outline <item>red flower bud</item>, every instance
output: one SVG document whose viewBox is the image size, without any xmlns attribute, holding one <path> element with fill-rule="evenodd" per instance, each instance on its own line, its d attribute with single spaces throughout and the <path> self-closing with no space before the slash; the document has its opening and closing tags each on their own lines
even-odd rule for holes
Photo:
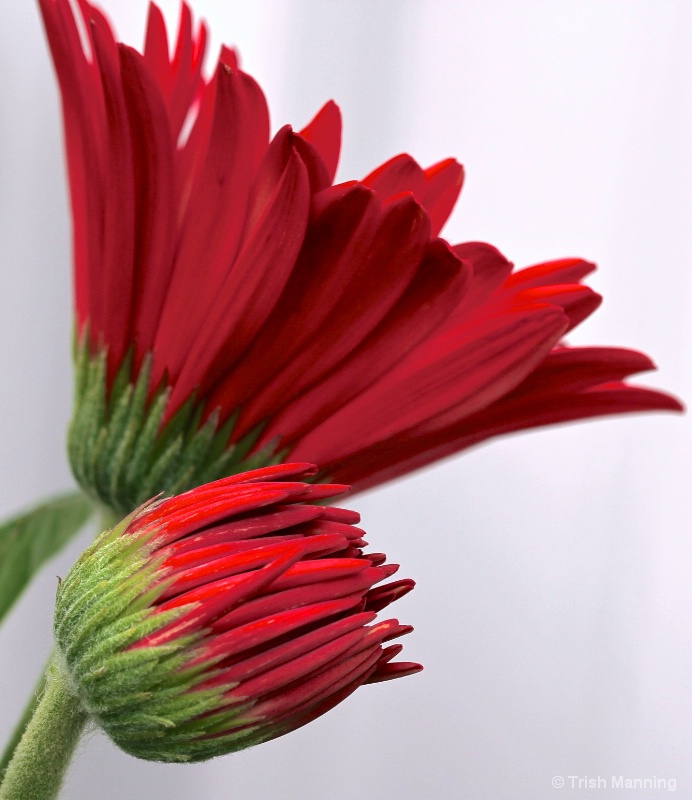
<svg viewBox="0 0 692 800">
<path fill-rule="evenodd" d="M 398 570 L 380 554 L 364 555 L 363 531 L 355 526 L 357 513 L 318 504 L 348 487 L 306 483 L 317 470 L 306 463 L 270 467 L 224 479 L 172 498 L 151 502 L 95 542 L 60 586 L 55 625 L 57 645 L 84 706 L 118 745 L 138 757 L 168 761 L 201 760 L 282 735 L 325 713 L 361 685 L 418 672 L 420 664 L 392 661 L 402 646 L 384 644 L 412 630 L 394 619 L 375 622 L 376 613 L 413 588 L 409 578 L 379 585 Z"/>
</svg>

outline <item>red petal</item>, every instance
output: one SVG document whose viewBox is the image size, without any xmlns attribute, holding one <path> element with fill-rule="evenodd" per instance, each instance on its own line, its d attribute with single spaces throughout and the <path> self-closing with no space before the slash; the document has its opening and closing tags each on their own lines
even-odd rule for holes
<svg viewBox="0 0 692 800">
<path fill-rule="evenodd" d="M 310 582 L 291 586 L 291 588 L 280 590 L 274 585 L 270 589 L 272 593 L 244 603 L 215 622 L 213 626 L 214 633 L 220 633 L 263 618 L 272 616 L 279 612 L 288 608 L 296 608 L 320 602 L 347 597 L 361 596 L 379 579 L 381 571 L 374 568 L 367 568 L 354 571 L 344 577 L 318 583 Z M 368 610 L 373 619 L 375 613 Z"/>
<path fill-rule="evenodd" d="M 245 75 L 220 66 L 215 77 L 215 98 L 207 151 L 192 189 L 186 215 L 181 227 L 182 237 L 178 245 L 176 264 L 168 291 L 155 347 L 157 354 L 156 370 L 151 380 L 157 385 L 166 367 L 175 379 L 179 373 L 193 338 L 207 319 L 212 302 L 219 297 L 239 248 L 248 208 L 252 180 L 267 142 L 268 115 L 262 91 L 253 80 Z"/>
<path fill-rule="evenodd" d="M 101 263 L 101 227 L 103 216 L 103 199 L 106 123 L 102 87 L 97 65 L 87 60 L 68 0 L 39 0 L 45 28 L 61 89 L 73 222 L 76 306 L 78 322 L 81 327 L 90 318 L 92 329 L 102 330 L 101 295 L 98 272 L 92 265 Z"/>
<path fill-rule="evenodd" d="M 172 72 L 169 57 L 169 47 L 165 20 L 160 10 L 154 3 L 150 1 L 146 29 L 145 44 L 143 57 L 152 76 L 158 86 L 164 101 L 168 104 L 172 87 Z"/>
<path fill-rule="evenodd" d="M 249 679 L 242 681 L 233 692 L 234 696 L 256 698 L 284 689 L 293 682 L 302 681 L 308 676 L 337 664 L 349 653 L 355 650 L 360 653 L 366 640 L 366 631 L 356 630 L 324 644 L 308 652 L 295 655 L 292 659 Z M 367 642 L 368 651 L 372 646 L 371 642 Z"/>
<path fill-rule="evenodd" d="M 411 282 L 398 302 L 371 335 L 324 380 L 302 395 L 273 417 L 264 433 L 264 439 L 280 436 L 282 442 L 294 441 L 350 401 L 383 375 L 438 328 L 457 304 L 468 285 L 470 268 L 460 263 L 442 240 L 433 240 Z"/>
<path fill-rule="evenodd" d="M 365 612 L 348 616 L 335 622 L 322 626 L 306 634 L 290 638 L 285 642 L 243 660 L 223 670 L 217 678 L 205 683 L 204 688 L 229 682 L 238 682 L 249 679 L 270 669 L 290 661 L 299 655 L 308 653 L 324 644 L 356 633 L 361 636 L 365 634 L 363 627 L 376 618 L 374 614 Z"/>
<path fill-rule="evenodd" d="M 428 343 L 376 385 L 365 392 L 305 437 L 293 451 L 296 458 L 309 456 L 317 462 L 325 465 L 436 418 L 449 411 L 457 418 L 471 414 L 509 391 L 539 363 L 562 334 L 567 324 L 563 311 L 547 306 L 539 306 L 531 309 L 519 309 L 457 331 L 452 331 Z"/>
<path fill-rule="evenodd" d="M 426 192 L 427 183 L 424 171 L 409 154 L 400 154 L 379 167 L 363 179 L 362 183 L 371 188 L 387 200 L 394 198 L 405 192 L 411 192 L 419 203 Z"/>
<path fill-rule="evenodd" d="M 267 534 L 294 528 L 308 522 L 314 521 L 323 515 L 323 510 L 320 506 L 298 505 L 278 507 L 276 511 L 272 511 L 206 528 L 200 533 L 187 536 L 171 545 L 170 552 L 176 555 L 191 551 L 203 546 L 210 546 L 224 543 L 227 544 L 241 540 L 252 540 L 262 537 L 263 542 Z"/>
<path fill-rule="evenodd" d="M 346 544 L 342 536 L 334 535 L 323 535 L 263 546 L 258 546 L 242 552 L 222 555 L 225 549 L 223 545 L 206 548 L 170 558 L 162 565 L 164 579 L 167 583 L 172 578 L 176 580 L 160 595 L 163 600 L 182 594 L 200 586 L 234 575 L 243 574 L 261 567 L 276 560 L 286 553 L 293 553 L 296 546 L 300 546 L 304 557 L 318 557 L 341 550 Z M 332 559 L 319 558 L 319 562 L 306 562 L 311 564 L 318 563 L 323 567 L 321 573 L 326 574 Z"/>
<path fill-rule="evenodd" d="M 589 348 L 572 350 L 561 348 L 550 354 L 545 363 L 513 391 L 485 409 L 458 422 L 420 436 L 403 437 L 386 442 L 384 446 L 360 454 L 358 460 L 331 471 L 362 489 L 402 475 L 495 436 L 534 427 L 604 415 L 655 410 L 681 411 L 683 407 L 675 398 L 660 392 L 618 383 L 618 378 L 652 366 L 646 356 L 630 351 L 622 351 L 612 348 Z"/>
<path fill-rule="evenodd" d="M 218 296 L 204 309 L 205 317 L 192 343 L 179 335 L 178 351 L 184 360 L 184 365 L 171 397 L 170 412 L 185 401 L 199 384 L 205 391 L 229 368 L 257 334 L 274 306 L 294 266 L 307 222 L 309 207 L 309 188 L 305 167 L 297 153 L 292 150 L 274 191 L 263 206 L 257 223 L 249 233 L 240 254 L 218 289 Z"/>
<path fill-rule="evenodd" d="M 415 582 L 410 579 L 403 579 L 371 590 L 367 593 L 365 610 L 377 612 L 383 609 L 395 601 L 412 591 L 415 586 Z"/>
<path fill-rule="evenodd" d="M 253 400 L 252 406 L 240 417 L 236 436 L 251 428 L 300 392 L 316 382 L 353 351 L 381 322 L 401 297 L 416 271 L 429 236 L 428 222 L 419 206 L 408 198 L 391 204 L 387 209 L 377 230 L 366 250 L 350 260 L 350 279 L 335 303 L 329 302 L 331 313 L 309 341 L 287 362 L 274 379 Z M 332 274 L 326 262 L 315 266 Z M 351 248 L 361 245 L 360 241 L 351 240 Z M 262 446 L 268 437 L 264 436 L 257 445 Z M 323 284 L 326 293 L 331 286 Z"/>
<path fill-rule="evenodd" d="M 502 286 L 511 273 L 513 265 L 493 246 L 478 242 L 472 242 L 453 246 L 453 251 L 461 259 L 470 263 L 473 270 L 473 276 L 470 288 L 463 301 L 450 316 L 445 324 L 444 328 L 452 328 L 464 323 L 468 318 L 470 310 L 481 308 L 489 297 Z"/>
<path fill-rule="evenodd" d="M 342 126 L 340 108 L 332 101 L 328 101 L 306 127 L 300 132 L 301 136 L 313 144 L 320 154 L 327 169 L 330 183 L 333 182 L 337 169 L 341 145 L 341 132 Z"/>
<path fill-rule="evenodd" d="M 107 151 L 109 155 L 105 177 L 106 185 L 102 237 L 102 259 L 100 265 L 92 264 L 90 269 L 100 275 L 101 304 L 103 309 L 102 329 L 94 329 L 94 335 L 101 336 L 108 346 L 109 374 L 114 375 L 131 343 L 130 330 L 134 301 L 135 198 L 134 169 L 129 120 L 121 81 L 119 55 L 109 30 L 98 19 L 92 23 L 94 49 L 101 74 L 108 127 Z"/>
<path fill-rule="evenodd" d="M 420 201 L 430 215 L 431 225 L 433 235 L 437 235 L 443 227 L 452 211 L 460 194 L 464 179 L 464 171 L 462 165 L 453 159 L 447 159 L 425 170 L 427 184 Z"/>
<path fill-rule="evenodd" d="M 158 631 L 145 637 L 132 647 L 136 648 L 160 645 L 194 631 L 200 631 L 235 606 L 247 602 L 249 598 L 266 588 L 278 576 L 301 557 L 302 549 L 299 545 L 285 548 L 279 557 L 257 570 L 240 576 L 236 576 L 205 585 L 160 604 L 157 609 L 157 613 L 164 613 L 172 609 L 190 606 L 190 611 Z"/>
<path fill-rule="evenodd" d="M 353 606 L 353 601 L 346 599 L 338 599 L 295 609 L 290 609 L 252 623 L 235 628 L 225 633 L 219 634 L 208 640 L 199 660 L 203 661 L 210 658 L 226 658 L 235 657 L 246 651 L 286 636 L 306 626 L 320 623 L 324 620 L 350 610 Z"/>
<path fill-rule="evenodd" d="M 131 140 L 131 155 L 134 175 L 135 265 L 134 287 L 135 305 L 132 337 L 138 349 L 138 367 L 143 356 L 152 349 L 166 291 L 171 276 L 174 239 L 174 154 L 175 150 L 162 97 L 147 70 L 143 58 L 133 49 L 120 46 L 121 72 Z"/>
<path fill-rule="evenodd" d="M 387 663 L 382 666 L 378 665 L 377 669 L 373 673 L 364 683 L 371 684 L 415 674 L 423 670 L 423 665 L 413 662 L 398 662 L 391 664 Z"/>
<path fill-rule="evenodd" d="M 569 325 L 565 332 L 567 333 L 579 324 L 597 309 L 602 301 L 602 297 L 588 287 L 577 284 L 568 284 L 566 285 L 546 286 L 527 289 L 517 293 L 513 302 L 522 304 L 525 302 L 530 304 L 543 302 L 558 306 L 564 311 L 569 320 Z"/>
<path fill-rule="evenodd" d="M 151 525 L 164 525 L 160 539 L 162 547 L 205 526 L 213 524 L 236 513 L 243 513 L 277 503 L 285 502 L 290 496 L 289 491 L 272 488 L 264 488 L 226 494 L 220 502 L 217 497 L 215 502 L 205 502 L 205 497 L 196 497 L 184 505 L 176 506 L 175 502 L 178 498 L 163 502 L 150 511 L 135 518 L 135 528 L 144 530 Z"/>
<path fill-rule="evenodd" d="M 360 651 L 349 659 L 340 659 L 332 667 L 301 681 L 292 689 L 283 691 L 253 707 L 253 716 L 269 718 L 273 723 L 289 715 L 294 715 L 313 707 L 354 681 L 361 684 L 367 679 L 379 656 L 379 647 L 373 644 L 369 648 Z"/>
<path fill-rule="evenodd" d="M 568 258 L 539 264 L 522 269 L 511 275 L 507 282 L 507 286 L 516 289 L 523 289 L 548 285 L 574 283 L 578 282 L 596 269 L 596 265 L 579 258 Z"/>
</svg>

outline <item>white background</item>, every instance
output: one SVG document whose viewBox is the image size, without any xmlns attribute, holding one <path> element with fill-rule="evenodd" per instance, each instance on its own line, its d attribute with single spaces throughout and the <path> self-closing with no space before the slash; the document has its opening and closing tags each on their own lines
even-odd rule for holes
<svg viewBox="0 0 692 800">
<path fill-rule="evenodd" d="M 662 414 L 585 423 L 502 439 L 355 500 L 375 549 L 387 551 L 419 585 L 395 610 L 417 630 L 405 640 L 407 657 L 426 663 L 424 674 L 360 690 L 343 705 L 299 732 L 240 754 L 193 767 L 152 766 L 121 754 L 98 734 L 83 744 L 64 791 L 66 800 L 145 798 L 212 800 L 359 800 L 665 797 L 668 791 L 570 790 L 568 775 L 676 778 L 676 797 L 692 798 L 691 589 L 690 505 L 692 466 L 689 418 Z M 288 120 L 300 128 L 330 96 L 342 106 L 346 127 L 340 179 L 362 176 L 395 153 L 409 151 L 425 165 L 453 154 L 467 166 L 464 195 L 445 233 L 453 241 L 484 238 L 521 265 L 576 254 L 600 263 L 592 285 L 606 296 L 604 307 L 572 336 L 572 342 L 629 345 L 653 354 L 661 370 L 644 380 L 691 399 L 692 300 L 692 4 L 683 0 L 434 0 L 248 0 L 225 3 L 199 0 L 195 10 L 212 24 L 214 52 L 222 39 L 240 47 L 244 67 L 258 78 L 269 98 L 274 130 Z M 36 8 L 23 0 L 3 0 L 0 4 L 0 477 L 0 514 L 8 515 L 47 493 L 72 486 L 64 454 L 64 434 L 70 410 L 70 239 L 57 92 Z M 88 540 L 88 533 L 66 555 L 46 568 L 0 632 L 0 740 L 5 740 L 49 649 L 51 607 L 57 580 Z M 140 45 L 146 9 L 143 0 L 103 0 L 123 39 Z M 565 776 L 567 787 L 553 790 L 552 776 Z M 163 6 L 173 19 L 177 1 Z"/>
</svg>

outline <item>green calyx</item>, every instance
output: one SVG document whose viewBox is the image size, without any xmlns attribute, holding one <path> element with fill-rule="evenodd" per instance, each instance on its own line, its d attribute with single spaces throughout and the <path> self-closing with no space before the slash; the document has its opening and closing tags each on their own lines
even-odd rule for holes
<svg viewBox="0 0 692 800">
<path fill-rule="evenodd" d="M 68 454 L 75 478 L 86 493 L 119 516 L 125 515 L 159 493 L 177 494 L 202 484 L 244 471 L 281 462 L 286 454 L 271 445 L 249 455 L 261 432 L 261 428 L 257 428 L 238 441 L 231 442 L 234 424 L 234 417 L 220 425 L 218 412 L 214 412 L 203 422 L 204 405 L 193 396 L 163 424 L 171 392 L 170 387 L 161 386 L 152 391 L 150 385 L 152 356 L 146 356 L 137 375 L 133 377 L 132 357 L 125 358 L 109 388 L 107 377 L 107 352 L 103 348 L 93 355 L 86 329 L 76 347 L 75 362 L 76 379 L 74 411 L 68 434 Z"/>
<path fill-rule="evenodd" d="M 218 674 L 210 661 L 188 666 L 200 653 L 200 641 L 208 631 L 185 632 L 161 645 L 131 647 L 194 608 L 190 604 L 167 612 L 155 612 L 152 606 L 167 584 L 161 582 L 160 561 L 151 556 L 153 535 L 122 534 L 131 520 L 127 518 L 113 529 L 102 534 L 82 555 L 58 589 L 54 624 L 58 666 L 83 709 L 119 747 L 137 758 L 168 762 L 199 761 L 247 747 L 269 737 L 263 724 L 251 718 L 252 701 L 224 698 L 232 684 L 202 689 L 201 684 Z"/>
</svg>

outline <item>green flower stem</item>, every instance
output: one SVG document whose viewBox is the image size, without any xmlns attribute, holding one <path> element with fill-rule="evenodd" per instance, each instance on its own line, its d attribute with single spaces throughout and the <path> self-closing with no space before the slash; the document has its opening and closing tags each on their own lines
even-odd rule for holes
<svg viewBox="0 0 692 800">
<path fill-rule="evenodd" d="M 48 664 L 42 671 L 39 679 L 21 717 L 17 723 L 9 741 L 6 746 L 0 761 L 0 786 L 2 783 L 8 766 L 13 757 L 15 751 L 26 729 L 38 706 L 46 686 Z"/>
<path fill-rule="evenodd" d="M 14 753 L 41 700 L 46 685 L 48 671 L 52 662 L 53 654 L 40 677 L 20 719 L 16 726 L 0 760 L 0 786 L 2 786 L 8 766 L 13 759 Z M 117 514 L 103 505 L 100 511 L 100 530 L 105 530 L 113 527 L 119 520 Z"/>
<path fill-rule="evenodd" d="M 49 667 L 46 688 L 7 769 L 0 791 L 0 800 L 53 800 L 57 797 L 69 765 L 88 718 L 88 714 L 82 709 L 77 697 L 73 695 L 61 670 L 53 659 Z"/>
</svg>

